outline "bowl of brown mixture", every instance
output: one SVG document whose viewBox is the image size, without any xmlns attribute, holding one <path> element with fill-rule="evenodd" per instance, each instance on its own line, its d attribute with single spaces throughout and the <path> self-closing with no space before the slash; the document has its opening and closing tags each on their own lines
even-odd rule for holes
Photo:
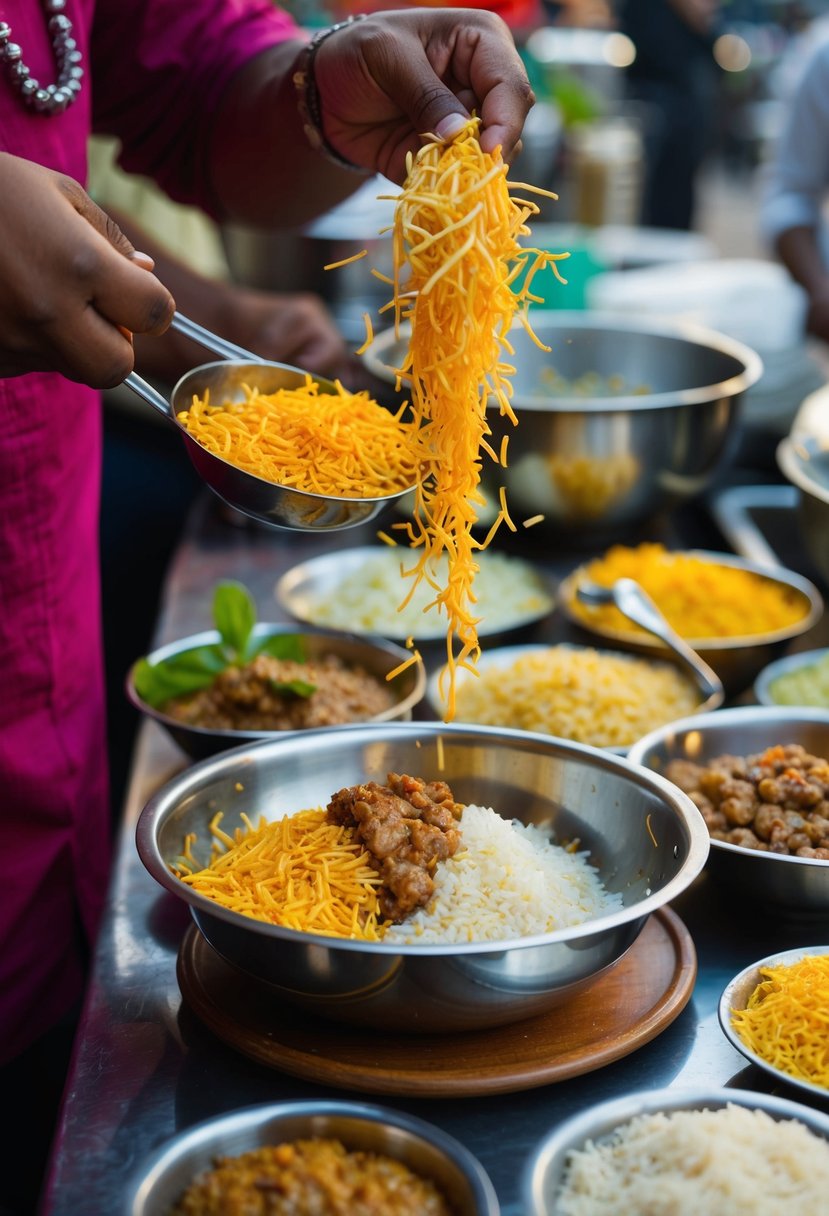
<svg viewBox="0 0 829 1216">
<path fill-rule="evenodd" d="M 689 795 L 704 817 L 711 839 L 708 868 L 729 883 L 736 893 L 795 914 L 829 914 L 829 710 L 815 708 L 740 706 L 685 718 L 643 736 L 628 752 L 630 761 L 664 776 Z"/>
<path fill-rule="evenodd" d="M 206 630 L 158 648 L 131 666 L 126 681 L 126 696 L 138 710 L 160 724 L 189 756 L 198 760 L 242 744 L 297 731 L 369 721 L 407 720 L 425 692 L 425 673 L 421 662 L 410 662 L 413 653 L 383 638 L 359 637 L 328 630 L 259 623 L 251 630 L 253 657 L 226 662 L 221 653 L 222 638 L 218 630 Z M 197 667 L 195 683 L 202 686 L 187 689 L 189 668 Z"/>
<path fill-rule="evenodd" d="M 226 1113 L 184 1130 L 159 1148 L 129 1181 L 121 1211 L 124 1216 L 242 1216 L 254 1212 L 292 1212 L 299 1216 L 348 1216 L 355 1211 L 378 1216 L 498 1216 L 500 1209 L 492 1183 L 476 1158 L 454 1138 L 423 1120 L 384 1107 L 356 1102 L 319 1100 L 262 1104 Z"/>
</svg>

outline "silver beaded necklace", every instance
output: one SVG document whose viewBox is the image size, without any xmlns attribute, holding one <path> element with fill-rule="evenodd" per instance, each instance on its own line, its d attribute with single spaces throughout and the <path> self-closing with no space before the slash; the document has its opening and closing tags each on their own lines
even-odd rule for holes
<svg viewBox="0 0 829 1216">
<path fill-rule="evenodd" d="M 36 112 L 46 116 L 62 112 L 76 99 L 82 88 L 83 69 L 80 65 L 82 57 L 72 33 L 72 23 L 64 12 L 66 0 L 41 0 L 50 36 L 57 69 L 57 80 L 43 88 L 23 61 L 21 47 L 12 40 L 12 29 L 6 21 L 0 21 L 0 64 L 5 66 L 7 76 L 25 104 Z"/>
</svg>

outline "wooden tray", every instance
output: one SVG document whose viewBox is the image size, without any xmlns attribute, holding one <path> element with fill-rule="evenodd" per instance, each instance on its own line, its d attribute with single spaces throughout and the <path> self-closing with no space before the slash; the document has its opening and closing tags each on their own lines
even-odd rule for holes
<svg viewBox="0 0 829 1216">
<path fill-rule="evenodd" d="M 652 915 L 626 955 L 589 988 L 549 1012 L 508 1026 L 457 1034 L 416 1036 L 414 1052 L 412 1036 L 383 1035 L 317 1018 L 282 1001 L 270 989 L 225 963 L 193 924 L 187 931 L 179 951 L 177 973 L 184 1000 L 203 1023 L 231 1047 L 265 1065 L 326 1086 L 384 1094 L 453 1097 L 514 1092 L 576 1077 L 615 1061 L 653 1039 L 677 1017 L 690 998 L 697 972 L 696 954 L 690 934 L 678 916 L 667 907 Z"/>
</svg>

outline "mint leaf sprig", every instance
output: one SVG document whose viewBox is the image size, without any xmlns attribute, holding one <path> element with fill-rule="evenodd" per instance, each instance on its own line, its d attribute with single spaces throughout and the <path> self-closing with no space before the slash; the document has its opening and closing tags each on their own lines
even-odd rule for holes
<svg viewBox="0 0 829 1216">
<path fill-rule="evenodd" d="M 302 638 L 294 634 L 276 634 L 261 638 L 253 637 L 256 618 L 255 604 L 247 588 L 235 581 L 223 581 L 217 585 L 213 595 L 212 613 L 215 626 L 220 635 L 220 641 L 214 644 L 196 647 L 152 664 L 144 657 L 136 662 L 133 678 L 135 688 L 142 700 L 153 708 L 160 709 L 170 700 L 209 687 L 222 672 L 231 666 L 244 666 L 261 654 L 302 663 L 307 659 Z M 297 696 L 309 697 L 317 689 L 315 685 L 299 679 L 284 683 L 271 680 L 274 690 Z"/>
</svg>

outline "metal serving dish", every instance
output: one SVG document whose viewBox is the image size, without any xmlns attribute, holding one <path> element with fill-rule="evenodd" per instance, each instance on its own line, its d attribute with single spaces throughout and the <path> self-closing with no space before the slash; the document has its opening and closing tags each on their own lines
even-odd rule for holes
<svg viewBox="0 0 829 1216">
<path fill-rule="evenodd" d="M 535 654 L 542 654 L 555 647 L 549 644 L 527 644 L 521 645 L 496 647 L 482 651 L 474 670 L 482 675 L 489 671 L 509 670 L 519 660 Z M 446 711 L 446 704 L 441 695 L 441 676 L 445 668 L 440 668 L 427 677 L 426 700 L 436 715 L 442 718 Z M 683 674 L 697 688 L 699 700 L 694 712 L 707 712 L 722 704 L 722 694 L 708 694 L 708 690 L 702 690 L 693 670 L 679 667 Z M 479 677 L 473 671 L 463 668 L 455 671 L 456 690 Z M 628 750 L 627 746 L 603 748 L 613 754 L 626 755 Z M 661 660 L 646 660 L 658 664 Z M 609 650 L 601 653 L 612 654 Z"/>
<path fill-rule="evenodd" d="M 532 311 L 530 317 L 535 334 L 551 351 L 540 349 L 518 323 L 510 336 L 516 354 L 504 357 L 515 368 L 512 403 L 518 418 L 518 427 L 501 418 L 496 405 L 488 409 L 493 448 L 498 452 L 502 435 L 509 434 L 508 467 L 504 470 L 485 460 L 482 472 L 483 489 L 497 503 L 499 485 L 505 484 L 510 512 L 515 520 L 544 513 L 544 526 L 586 533 L 619 529 L 701 492 L 731 452 L 742 396 L 760 377 L 763 363 L 753 351 L 726 336 L 683 323 L 665 323 L 598 312 Z M 378 335 L 363 357 L 366 367 L 378 378 L 393 385 L 408 346 L 408 336 L 389 329 Z M 581 395 L 544 384 L 553 370 L 570 386 L 595 373 L 608 389 L 603 396 Z M 624 392 L 612 396 L 613 379 L 620 379 Z"/>
<path fill-rule="evenodd" d="M 344 580 L 362 570 L 376 558 L 392 552 L 387 546 L 372 545 L 321 554 L 291 568 L 282 575 L 276 586 L 276 598 L 280 605 L 297 620 L 314 624 L 315 605 L 322 601 L 335 605 L 343 603 L 340 589 Z M 553 580 L 523 559 L 511 557 L 509 561 L 525 575 L 533 590 L 526 596 L 524 609 L 507 621 L 487 622 L 487 597 L 482 593 L 483 579 L 480 573 L 476 584 L 476 615 L 482 616 L 477 630 L 479 638 L 506 634 L 533 624 L 552 613 L 555 604 Z M 434 610 L 420 615 L 420 624 L 415 626 L 410 622 L 403 628 L 397 609 L 410 588 L 410 580 L 400 577 L 397 590 L 388 589 L 388 610 L 386 623 L 380 629 L 372 614 L 371 633 L 402 640 L 411 635 L 418 642 L 445 641 L 447 633 L 447 617 Z M 359 621 L 350 617 L 350 608 L 346 604 L 341 611 L 341 618 L 353 634 L 363 634 Z M 399 560 L 408 568 L 414 566 L 418 554 L 401 546 Z M 492 554 L 485 550 L 476 557 L 483 572 Z M 371 586 L 366 597 L 366 604 L 378 589 Z M 509 571 L 505 569 L 504 576 L 509 578 Z"/>
<path fill-rule="evenodd" d="M 801 575 L 779 566 L 772 567 L 729 554 L 700 550 L 688 550 L 689 555 L 716 565 L 742 569 L 783 585 L 803 598 L 804 613 L 801 619 L 786 628 L 759 634 L 731 637 L 685 638 L 689 645 L 716 673 L 723 682 L 727 695 L 735 696 L 750 686 L 761 669 L 781 653 L 793 639 L 803 635 L 820 620 L 824 609 L 823 598 L 817 587 Z M 663 643 L 653 636 L 637 631 L 625 632 L 587 621 L 573 606 L 579 582 L 586 577 L 583 568 L 579 567 L 568 575 L 559 586 L 558 604 L 561 611 L 574 626 L 585 634 L 638 652 L 652 654 L 666 651 Z"/>
<path fill-rule="evenodd" d="M 799 743 L 816 755 L 829 759 L 829 710 L 752 706 L 740 706 L 686 718 L 646 735 L 629 750 L 628 760 L 657 773 L 663 773 L 671 760 L 681 758 L 701 763 L 725 754 L 744 756 L 754 754 L 776 744 Z M 829 862 L 754 850 L 712 839 L 708 865 L 711 873 L 727 884 L 728 888 L 759 904 L 802 915 L 809 914 L 825 917 L 829 912 Z"/>
<path fill-rule="evenodd" d="M 703 868 L 709 845 L 707 829 L 691 800 L 664 779 L 609 753 L 545 736 L 512 731 L 424 722 L 394 722 L 306 732 L 236 750 L 194 766 L 167 784 L 143 809 L 137 826 L 137 848 L 143 864 L 164 889 L 185 902 L 204 937 L 225 960 L 267 984 L 286 1001 L 339 1021 L 382 1028 L 399 1021 L 411 1032 L 449 1032 L 512 1023 L 548 1009 L 587 986 L 628 951 L 650 914 L 679 895 Z M 285 929 L 227 911 L 175 878 L 168 867 L 181 853 L 184 836 L 196 833 L 196 859 L 208 863 L 210 846 L 209 821 L 221 808 L 223 829 L 231 833 L 242 815 L 272 819 L 326 803 L 339 788 L 368 780 L 384 781 L 389 770 L 448 781 L 458 801 L 489 806 L 523 822 L 547 826 L 559 841 L 578 839 L 609 889 L 622 895 L 624 907 L 589 922 L 542 935 L 485 942 L 404 946 L 319 936 Z"/>
<path fill-rule="evenodd" d="M 792 702 L 778 701 L 773 694 L 773 686 L 779 678 L 816 667 L 820 662 L 825 667 L 829 653 L 829 647 L 813 650 L 803 651 L 790 654 L 767 665 L 762 670 L 754 681 L 754 694 L 759 704 L 769 706 L 792 704 Z M 800 705 L 810 704 L 829 710 L 829 700 L 822 704 L 820 700 L 816 699 L 811 701 L 801 700 Z"/>
<path fill-rule="evenodd" d="M 523 1216 L 555 1216 L 559 1211 L 557 1198 L 565 1179 L 568 1154 L 573 1150 L 584 1149 L 588 1141 L 598 1142 L 610 1137 L 615 1130 L 639 1115 L 698 1110 L 719 1110 L 731 1104 L 764 1111 L 775 1120 L 797 1120 L 817 1135 L 829 1140 L 829 1116 L 818 1111 L 776 1096 L 739 1089 L 721 1088 L 717 1089 L 668 1089 L 645 1091 L 603 1103 L 580 1113 L 557 1127 L 538 1144 L 523 1174 Z"/>
<path fill-rule="evenodd" d="M 771 965 L 791 966 L 806 956 L 829 955 L 829 946 L 814 946 L 794 949 L 768 956 L 745 968 L 728 983 L 721 996 L 718 1007 L 718 1016 L 721 1028 L 734 1048 L 778 1083 L 783 1083 L 793 1087 L 812 1100 L 829 1101 L 829 1090 L 825 1087 L 805 1081 L 785 1073 L 751 1050 L 734 1028 L 731 1021 L 731 1012 L 745 1010 L 751 995 L 761 981 L 761 969 Z"/>
<path fill-rule="evenodd" d="M 122 1216 L 168 1216 L 174 1205 L 198 1175 L 213 1166 L 216 1156 L 236 1156 L 260 1147 L 303 1138 L 337 1138 L 348 1150 L 378 1153 L 402 1162 L 414 1173 L 435 1182 L 458 1216 L 498 1216 L 500 1207 L 492 1184 L 478 1160 L 454 1138 L 423 1120 L 385 1107 L 356 1102 L 319 1100 L 263 1104 L 229 1112 L 182 1131 L 159 1148 L 147 1162 L 143 1163 L 127 1184 L 121 1211 Z"/>
<path fill-rule="evenodd" d="M 253 638 L 261 638 L 283 633 L 301 637 L 309 660 L 333 654 L 350 666 L 359 666 L 384 683 L 388 674 L 412 656 L 410 652 L 383 638 L 359 637 L 323 630 L 297 629 L 287 625 L 261 623 L 253 627 Z M 202 759 L 224 750 L 262 739 L 281 737 L 295 732 L 281 730 L 263 731 L 204 728 L 182 722 L 145 702 L 134 687 L 135 663 L 127 674 L 125 686 L 127 697 L 136 709 L 162 726 L 185 752 L 194 759 Z M 371 720 L 379 722 L 396 719 L 411 719 L 413 708 L 424 698 L 426 678 L 422 663 L 411 665 L 388 682 L 397 699 L 391 707 Z M 221 639 L 218 630 L 208 630 L 158 648 L 145 657 L 152 664 L 199 647 L 218 643 Z"/>
<path fill-rule="evenodd" d="M 798 512 L 800 531 L 808 553 L 823 580 L 829 583 L 829 446 L 829 438 L 794 433 L 781 441 L 777 449 L 777 462 L 784 475 L 799 491 Z"/>
</svg>

